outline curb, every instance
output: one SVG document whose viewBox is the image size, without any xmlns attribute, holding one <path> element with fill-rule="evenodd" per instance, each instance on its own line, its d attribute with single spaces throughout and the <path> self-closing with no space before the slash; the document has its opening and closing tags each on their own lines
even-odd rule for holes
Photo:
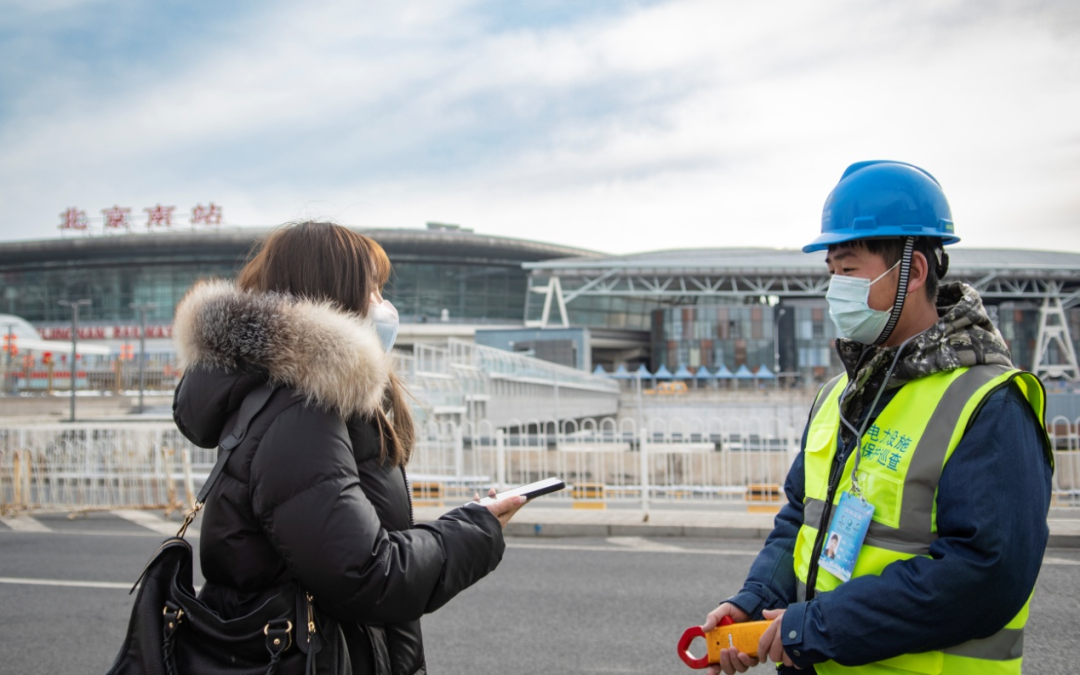
<svg viewBox="0 0 1080 675">
<path fill-rule="evenodd" d="M 738 527 L 660 524 L 578 523 L 529 521 L 515 519 L 509 523 L 503 532 L 509 537 L 595 537 L 599 538 L 620 536 L 704 538 L 726 540 L 751 540 L 764 541 L 771 532 L 771 528 Z M 1047 545 L 1047 549 L 1080 549 L 1080 534 L 1062 533 L 1056 534 L 1051 530 Z"/>
<path fill-rule="evenodd" d="M 504 531 L 507 536 L 522 537 L 613 537 L 617 536 L 680 537 L 742 540 L 765 540 L 772 529 L 693 525 L 596 523 L 522 522 L 515 520 L 508 524 Z"/>
<path fill-rule="evenodd" d="M 651 512 L 650 522 L 642 522 L 640 512 L 611 510 L 599 511 L 577 511 L 541 507 L 532 509 L 523 509 L 503 530 L 508 537 L 588 537 L 597 538 L 633 536 L 638 537 L 679 537 L 727 540 L 764 541 L 772 531 L 772 515 L 743 513 L 734 511 L 665 511 L 659 509 Z M 1052 518 L 1047 521 L 1049 529 L 1048 549 L 1080 549 L 1080 518 Z M 449 509 L 445 507 L 423 507 L 415 509 L 417 522 L 436 519 Z"/>
<path fill-rule="evenodd" d="M 1047 548 L 1057 548 L 1080 549 L 1080 535 L 1072 534 L 1056 534 L 1051 533 L 1048 541 Z"/>
</svg>

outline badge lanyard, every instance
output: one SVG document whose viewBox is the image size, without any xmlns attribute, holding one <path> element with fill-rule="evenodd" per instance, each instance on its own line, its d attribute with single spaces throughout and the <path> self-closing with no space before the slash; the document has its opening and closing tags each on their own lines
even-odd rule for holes
<svg viewBox="0 0 1080 675">
<path fill-rule="evenodd" d="M 886 373 L 884 380 L 878 389 L 859 429 L 857 429 L 846 419 L 842 413 L 839 415 L 841 423 L 850 431 L 855 434 L 856 441 L 855 454 L 855 460 L 851 475 L 852 491 L 865 505 L 866 501 L 862 494 L 858 484 L 857 473 L 861 454 L 861 439 L 867 428 L 872 414 L 889 382 L 904 348 L 915 336 L 911 336 L 900 344 L 894 357 Z M 852 384 L 850 380 L 840 398 L 841 407 L 848 393 Z"/>
<path fill-rule="evenodd" d="M 868 532 L 875 508 L 874 504 L 868 502 L 859 486 L 857 472 L 862 451 L 861 440 L 884 391 L 887 387 L 903 350 L 911 337 L 900 345 L 870 406 L 866 411 L 861 427 L 857 430 L 841 413 L 840 420 L 856 437 L 855 460 L 851 475 L 851 491 L 842 493 L 826 534 L 827 543 L 819 556 L 818 565 L 846 583 L 853 576 L 859 554 Z M 841 404 L 850 391 L 850 381 L 841 396 Z"/>
<path fill-rule="evenodd" d="M 848 581 L 852 576 L 874 515 L 874 505 L 866 500 L 859 486 L 859 460 L 863 453 L 863 436 L 883 393 L 886 389 L 907 342 L 909 338 L 898 347 L 883 381 L 874 396 L 874 401 L 866 411 L 861 428 L 857 430 L 841 413 L 839 421 L 855 435 L 855 457 L 854 466 L 851 470 L 851 491 L 843 491 L 825 535 L 825 547 L 818 559 L 818 565 L 841 581 Z M 841 405 L 851 390 L 851 381 L 839 397 Z"/>
</svg>

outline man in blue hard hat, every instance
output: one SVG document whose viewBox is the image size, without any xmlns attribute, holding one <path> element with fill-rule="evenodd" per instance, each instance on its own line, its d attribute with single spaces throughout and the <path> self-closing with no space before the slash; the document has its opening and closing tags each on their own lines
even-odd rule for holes
<svg viewBox="0 0 1080 675">
<path fill-rule="evenodd" d="M 1053 455 L 1044 427 L 1045 392 L 1037 378 L 1013 367 L 1008 347 L 990 320 L 975 289 L 963 283 L 939 283 L 949 267 L 943 246 L 957 242 L 948 203 L 938 181 L 921 168 L 900 162 L 874 161 L 850 165 L 824 205 L 821 233 L 804 251 L 824 251 L 831 278 L 826 299 L 841 337 L 835 344 L 846 371 L 820 389 L 785 486 L 787 499 L 741 590 L 710 613 L 703 627 L 709 631 L 722 620 L 771 620 L 757 654 L 776 663 L 781 673 L 892 673 L 1009 674 L 1021 672 L 1024 625 L 1047 541 Z M 744 672 L 760 660 L 728 648 L 710 673 Z M 825 541 L 838 542 L 826 555 Z"/>
</svg>

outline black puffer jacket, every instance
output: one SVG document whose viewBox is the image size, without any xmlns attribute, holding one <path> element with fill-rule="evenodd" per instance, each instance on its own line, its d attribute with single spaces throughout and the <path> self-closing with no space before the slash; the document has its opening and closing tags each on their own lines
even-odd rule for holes
<svg viewBox="0 0 1080 675">
<path fill-rule="evenodd" d="M 403 469 L 380 462 L 378 433 L 371 417 L 380 403 L 390 367 L 371 324 L 328 306 L 273 294 L 248 294 L 220 281 L 195 285 L 178 307 L 174 332 L 186 371 L 174 400 L 174 418 L 182 433 L 200 447 L 214 447 L 232 428 L 245 395 L 268 381 L 279 386 L 230 459 L 205 506 L 200 541 L 202 570 L 206 580 L 201 597 L 227 617 L 254 610 L 277 587 L 296 578 L 314 596 L 317 608 L 343 622 L 355 673 L 426 673 L 419 619 L 496 568 L 505 547 L 499 523 L 485 508 L 471 505 L 453 510 L 434 523 L 414 525 Z"/>
</svg>

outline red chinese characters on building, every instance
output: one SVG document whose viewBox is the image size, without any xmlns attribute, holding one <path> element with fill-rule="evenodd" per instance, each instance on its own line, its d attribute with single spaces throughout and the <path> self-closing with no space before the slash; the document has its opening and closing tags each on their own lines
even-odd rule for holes
<svg viewBox="0 0 1080 675">
<path fill-rule="evenodd" d="M 61 222 L 58 229 L 65 230 L 86 230 L 88 227 L 88 221 L 85 211 L 79 210 L 75 208 L 70 208 L 60 214 Z"/>
<path fill-rule="evenodd" d="M 102 228 L 104 232 L 119 230 L 130 230 L 132 223 L 132 209 L 115 205 L 111 208 L 102 209 L 103 219 Z M 193 227 L 199 225 L 220 226 L 223 221 L 223 207 L 211 202 L 206 206 L 198 204 L 192 209 L 190 221 Z M 162 206 L 160 203 L 153 207 L 144 208 L 143 211 L 147 214 L 146 227 L 151 230 L 158 228 L 172 228 L 176 206 Z M 72 207 L 60 214 L 61 223 L 57 227 L 62 230 L 89 231 L 89 220 L 85 211 Z"/>
<path fill-rule="evenodd" d="M 144 210 L 148 215 L 147 228 L 161 227 L 171 227 L 172 212 L 175 210 L 175 206 L 164 207 L 159 204 L 152 208 L 145 208 Z"/>
<path fill-rule="evenodd" d="M 211 225 L 220 225 L 222 221 L 222 207 L 211 202 L 207 208 L 198 203 L 192 210 L 191 221 L 192 225 L 202 224 Z"/>
<path fill-rule="evenodd" d="M 115 229 L 130 229 L 130 219 L 131 209 L 115 206 L 111 208 L 102 210 L 104 217 L 104 225 L 106 230 Z"/>
</svg>

